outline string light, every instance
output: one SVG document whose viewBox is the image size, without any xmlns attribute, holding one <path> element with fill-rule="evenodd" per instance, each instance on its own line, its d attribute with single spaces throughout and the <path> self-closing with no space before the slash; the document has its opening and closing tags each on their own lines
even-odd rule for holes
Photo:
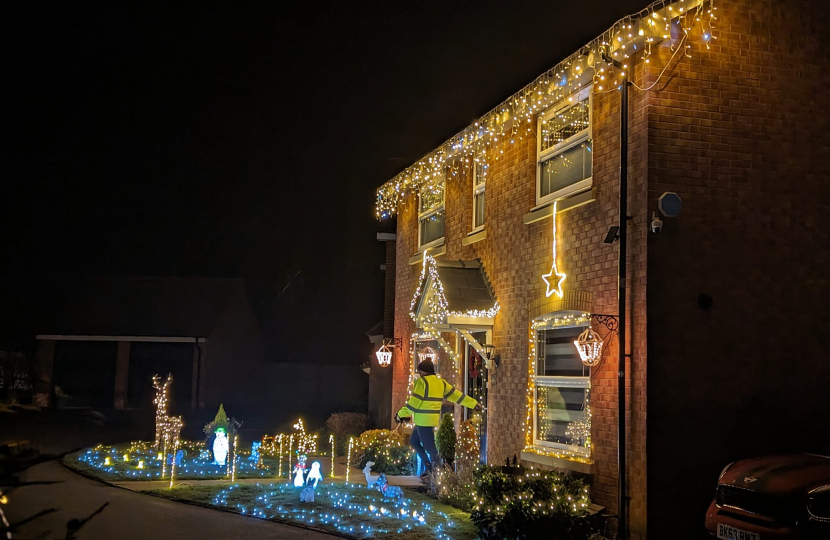
<svg viewBox="0 0 830 540">
<path fill-rule="evenodd" d="M 636 55 L 644 45 L 642 57 L 645 64 L 650 62 L 651 48 L 656 38 L 670 39 L 672 35 L 670 24 L 674 18 L 683 35 L 679 43 L 670 43 L 672 51 L 683 49 L 686 57 L 690 56 L 689 29 L 696 24 L 700 27 L 702 45 L 708 48 L 714 36 L 715 9 L 713 0 L 695 0 L 675 11 L 673 4 L 684 4 L 667 0 L 658 0 L 636 14 L 623 18 L 602 34 L 535 79 L 529 84 L 380 187 L 376 194 L 376 218 L 381 219 L 393 215 L 408 194 L 416 194 L 434 189 L 435 179 L 444 176 L 447 169 L 452 170 L 452 177 L 458 177 L 457 171 L 483 159 L 490 162 L 497 161 L 504 153 L 503 149 L 495 149 L 500 139 L 511 144 L 534 136 L 532 119 L 541 112 L 566 99 L 572 100 L 575 93 L 592 84 L 594 93 L 614 91 L 620 87 L 620 78 L 632 70 Z M 606 61 L 608 57 L 624 65 L 618 74 L 613 64 Z M 632 24 L 635 20 L 640 23 L 635 36 Z M 665 24 L 661 33 L 658 23 L 661 19 Z M 587 65 L 582 64 L 587 55 Z"/>
</svg>

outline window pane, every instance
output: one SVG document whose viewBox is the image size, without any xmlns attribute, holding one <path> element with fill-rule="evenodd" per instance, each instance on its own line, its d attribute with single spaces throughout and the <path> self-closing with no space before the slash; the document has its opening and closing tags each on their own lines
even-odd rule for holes
<svg viewBox="0 0 830 540">
<path fill-rule="evenodd" d="M 476 186 L 478 186 L 485 183 L 486 181 L 488 170 L 488 165 L 481 163 L 475 163 L 475 177 L 474 181 Z"/>
<path fill-rule="evenodd" d="M 575 146 L 555 155 L 542 163 L 540 186 L 540 196 L 545 196 L 560 190 L 592 176 L 592 140 L 589 139 Z"/>
<path fill-rule="evenodd" d="M 435 207 L 444 203 L 444 182 L 439 183 L 434 185 L 421 188 L 420 195 L 420 212 L 423 212 Z"/>
<path fill-rule="evenodd" d="M 482 191 L 474 195 L 474 227 L 478 227 L 484 225 L 484 218 L 485 196 L 485 191 Z"/>
<path fill-rule="evenodd" d="M 421 245 L 440 239 L 444 236 L 444 211 L 442 210 L 426 218 L 421 219 L 420 223 L 421 231 L 420 230 Z"/>
<path fill-rule="evenodd" d="M 587 388 L 564 388 L 537 386 L 536 393 L 537 430 L 536 439 L 542 441 L 571 445 L 584 446 L 585 437 L 575 436 L 574 431 L 568 429 L 573 422 L 585 421 L 586 416 L 583 412 L 587 392 Z"/>
<path fill-rule="evenodd" d="M 587 97 L 575 105 L 565 109 L 548 119 L 542 124 L 541 131 L 541 150 L 545 150 L 554 146 L 564 141 L 588 128 L 590 120 L 589 109 L 589 98 Z"/>
<path fill-rule="evenodd" d="M 581 377 L 589 375 L 589 370 L 582 362 L 573 342 L 585 328 L 579 327 L 570 327 L 538 331 L 537 340 L 537 349 L 538 353 L 537 366 L 537 376 L 566 376 Z"/>
</svg>

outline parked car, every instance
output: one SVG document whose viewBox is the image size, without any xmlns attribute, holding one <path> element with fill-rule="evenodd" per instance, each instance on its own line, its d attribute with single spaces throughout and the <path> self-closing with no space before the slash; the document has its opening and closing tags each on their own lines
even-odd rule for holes
<svg viewBox="0 0 830 540">
<path fill-rule="evenodd" d="M 794 455 L 770 456 L 737 461 L 726 466 L 720 475 L 715 496 L 706 513 L 705 526 L 710 534 L 720 539 L 735 540 L 817 539 L 830 537 L 830 455 L 804 453 Z"/>
</svg>

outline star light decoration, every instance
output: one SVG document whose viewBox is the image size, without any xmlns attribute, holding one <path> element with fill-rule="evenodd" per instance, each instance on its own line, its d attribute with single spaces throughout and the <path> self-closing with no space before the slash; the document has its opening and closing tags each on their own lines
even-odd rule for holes
<svg viewBox="0 0 830 540">
<path fill-rule="evenodd" d="M 553 235 L 552 245 L 552 265 L 550 273 L 542 275 L 542 279 L 546 284 L 546 297 L 550 297 L 554 293 L 561 298 L 563 296 L 562 283 L 566 278 L 566 274 L 558 272 L 557 263 L 557 251 L 556 228 L 557 206 L 557 201 L 553 203 L 552 224 Z"/>
</svg>

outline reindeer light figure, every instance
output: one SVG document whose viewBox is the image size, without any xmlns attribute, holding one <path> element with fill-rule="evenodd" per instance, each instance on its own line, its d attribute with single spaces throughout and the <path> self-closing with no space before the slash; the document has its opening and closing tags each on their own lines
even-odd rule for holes
<svg viewBox="0 0 830 540">
<path fill-rule="evenodd" d="M 162 384 L 161 379 L 157 374 L 152 377 L 153 386 L 156 391 L 153 403 L 156 405 L 156 427 L 154 448 L 159 451 L 163 442 L 162 439 L 164 435 L 168 409 L 168 392 L 169 388 L 172 383 L 172 374 L 168 374 L 166 381 Z"/>
</svg>

